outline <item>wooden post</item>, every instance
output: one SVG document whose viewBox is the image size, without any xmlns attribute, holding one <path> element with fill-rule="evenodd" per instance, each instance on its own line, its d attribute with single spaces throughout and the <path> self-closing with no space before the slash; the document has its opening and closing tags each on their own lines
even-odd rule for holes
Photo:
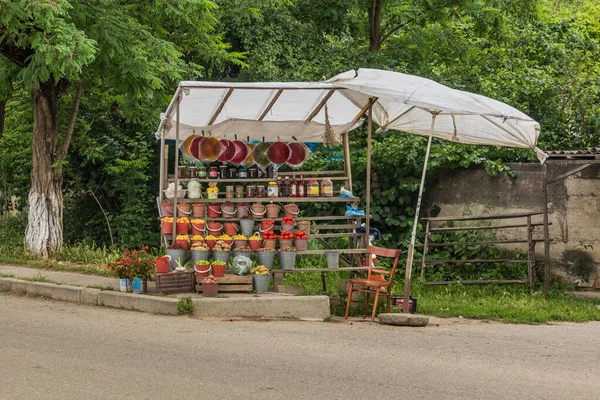
<svg viewBox="0 0 600 400">
<path fill-rule="evenodd" d="M 344 168 L 346 180 L 346 189 L 352 192 L 352 177 L 350 157 L 349 143 L 348 132 L 347 132 L 342 135 L 343 150 Z"/>
<path fill-rule="evenodd" d="M 408 314 L 409 310 L 410 291 L 412 268 L 414 253 L 414 247 L 416 240 L 416 235 L 417 231 L 419 214 L 422 200 L 429 157 L 431 148 L 433 134 L 437 113 L 432 112 L 432 119 L 429 137 L 426 152 L 425 160 L 422 175 L 420 188 L 415 211 L 415 215 L 412 232 L 411 241 L 408 248 L 406 269 L 405 276 L 404 295 L 403 312 Z"/>
<path fill-rule="evenodd" d="M 544 236 L 544 250 L 545 254 L 544 263 L 544 284 L 543 293 L 545 297 L 548 297 L 549 292 L 550 274 L 550 253 L 549 230 L 548 202 L 548 171 L 547 164 L 544 164 L 543 194 L 544 201 L 543 202 L 543 214 Z"/>
<path fill-rule="evenodd" d="M 176 230 L 176 225 L 178 205 L 178 187 L 179 183 L 178 174 L 179 152 L 179 145 L 180 123 L 180 110 L 181 94 L 179 91 L 177 94 L 177 105 L 176 128 L 175 150 L 174 165 L 174 184 L 173 217 L 173 228 L 172 241 L 171 245 L 175 243 L 177 233 Z"/>
<path fill-rule="evenodd" d="M 533 245 L 533 228 L 530 214 L 527 218 L 527 231 L 528 253 L 528 282 L 529 286 L 530 294 L 533 294 L 533 289 L 534 289 L 533 285 L 534 279 L 533 271 L 534 257 L 535 257 Z"/>
<path fill-rule="evenodd" d="M 425 262 L 428 251 L 428 244 L 430 232 L 430 222 L 431 221 L 427 220 L 426 225 L 426 229 L 424 242 L 422 259 L 421 272 L 421 280 L 424 281 L 424 273 L 426 262 Z"/>
<path fill-rule="evenodd" d="M 165 148 L 165 144 L 164 129 L 161 133 L 160 148 L 160 160 L 159 183 L 159 214 L 163 217 L 161 212 L 160 207 L 164 199 L 164 194 L 163 190 L 165 189 L 164 183 L 165 181 L 164 170 L 165 156 L 164 158 Z"/>
<path fill-rule="evenodd" d="M 366 206 L 365 215 L 366 213 L 365 224 L 366 233 L 365 240 L 365 246 L 368 246 L 369 241 L 370 229 L 370 215 L 371 193 L 371 156 L 372 146 L 371 142 L 372 138 L 372 114 L 373 98 L 369 98 L 368 119 L 367 154 L 366 181 L 365 195 L 366 199 Z M 366 260 L 368 266 L 371 261 L 370 259 Z"/>
</svg>

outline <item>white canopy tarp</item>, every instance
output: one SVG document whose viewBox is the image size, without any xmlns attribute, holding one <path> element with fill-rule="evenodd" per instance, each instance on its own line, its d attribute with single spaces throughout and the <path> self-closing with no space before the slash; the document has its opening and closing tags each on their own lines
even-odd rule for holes
<svg viewBox="0 0 600 400">
<path fill-rule="evenodd" d="M 359 69 L 357 75 L 352 69 L 327 81 L 351 90 L 340 92 L 354 102 L 363 101 L 365 95 L 378 97 L 373 109 L 373 120 L 381 127 L 379 131 L 396 130 L 427 136 L 431 133 L 431 114 L 437 114 L 433 136 L 445 140 L 467 144 L 504 146 L 535 149 L 540 159 L 545 159 L 545 154 L 535 146 L 541 130 L 539 124 L 522 112 L 504 103 L 479 95 L 453 89 L 425 78 L 389 71 L 373 69 Z"/>
<path fill-rule="evenodd" d="M 325 103 L 331 128 L 338 134 L 349 131 L 359 126 L 363 108 L 368 102 L 368 96 L 357 95 L 349 98 L 339 93 L 347 90 L 342 87 L 324 83 L 276 83 L 240 83 L 187 81 L 181 83 L 158 128 L 157 137 L 164 133 L 166 139 L 176 139 L 177 97 L 181 92 L 179 139 L 183 140 L 194 133 L 200 135 L 202 130 L 209 132 L 214 136 L 232 139 L 236 135 L 242 140 L 274 141 L 280 139 L 286 141 L 298 140 L 308 142 L 322 142 L 325 129 Z"/>
</svg>

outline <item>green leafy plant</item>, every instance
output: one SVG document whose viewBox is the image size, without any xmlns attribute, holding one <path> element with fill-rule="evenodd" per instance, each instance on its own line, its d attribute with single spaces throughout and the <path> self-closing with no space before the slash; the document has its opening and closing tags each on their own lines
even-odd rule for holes
<svg viewBox="0 0 600 400">
<path fill-rule="evenodd" d="M 193 313 L 194 311 L 194 305 L 192 300 L 190 296 L 183 296 L 179 298 L 177 305 L 177 309 L 178 315 L 189 314 Z"/>
</svg>

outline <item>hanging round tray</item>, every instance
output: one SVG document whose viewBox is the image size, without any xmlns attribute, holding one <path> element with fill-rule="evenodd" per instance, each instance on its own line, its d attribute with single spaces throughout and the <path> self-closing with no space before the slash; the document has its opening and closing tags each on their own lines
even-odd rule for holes
<svg viewBox="0 0 600 400">
<path fill-rule="evenodd" d="M 275 164 L 281 165 L 285 163 L 288 159 L 290 155 L 290 149 L 285 142 L 278 141 L 273 143 L 272 143 L 267 152 L 268 159 Z"/>
<path fill-rule="evenodd" d="M 192 135 L 188 137 L 183 141 L 182 151 L 184 153 L 190 157 L 194 157 L 193 156 L 191 152 L 191 147 L 192 141 L 198 136 L 194 135 Z"/>
<path fill-rule="evenodd" d="M 254 158 L 255 163 L 260 166 L 264 167 L 269 165 L 270 161 L 268 155 L 268 151 L 271 144 L 267 142 L 263 142 L 256 145 L 253 152 Z"/>
<path fill-rule="evenodd" d="M 239 140 L 235 140 L 231 143 L 233 143 L 235 147 L 235 153 L 230 162 L 236 165 L 239 165 L 244 162 L 248 154 L 248 148 L 244 142 Z"/>
<path fill-rule="evenodd" d="M 243 166 L 247 167 L 251 166 L 255 163 L 254 158 L 254 154 L 255 144 L 249 143 L 246 144 L 247 150 L 247 155 L 246 157 L 241 164 Z"/>
<path fill-rule="evenodd" d="M 200 143 L 199 151 L 199 155 L 200 155 L 199 159 L 205 161 L 212 161 L 216 160 L 217 156 L 219 156 L 221 152 L 221 144 L 217 138 L 211 137 L 205 137 Z"/>
<path fill-rule="evenodd" d="M 221 147 L 221 151 L 219 155 L 217 156 L 217 160 L 223 162 L 229 162 L 234 157 L 236 150 L 236 148 L 233 142 L 227 139 L 221 139 L 220 141 Z"/>
<path fill-rule="evenodd" d="M 190 146 L 190 152 L 192 157 L 198 160 L 200 159 L 200 144 L 204 138 L 205 137 L 199 136 L 195 136 Z"/>
<path fill-rule="evenodd" d="M 308 159 L 310 152 L 308 148 L 304 143 L 298 142 L 294 142 L 287 144 L 290 149 L 290 155 L 287 161 L 287 164 L 294 168 L 298 168 L 304 164 Z"/>
</svg>

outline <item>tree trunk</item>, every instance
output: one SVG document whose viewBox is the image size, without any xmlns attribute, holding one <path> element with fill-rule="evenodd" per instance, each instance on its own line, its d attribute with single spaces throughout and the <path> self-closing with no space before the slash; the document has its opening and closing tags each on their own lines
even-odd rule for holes
<svg viewBox="0 0 600 400">
<path fill-rule="evenodd" d="M 34 123 L 32 143 L 32 158 L 31 187 L 29 195 L 29 212 L 28 223 L 25 236 L 25 247 L 32 255 L 46 258 L 61 250 L 63 234 L 62 226 L 63 209 L 61 165 L 54 165 L 57 160 L 58 124 L 58 106 L 59 90 L 55 81 L 51 79 L 32 90 L 32 95 L 34 110 Z"/>
<path fill-rule="evenodd" d="M 381 44 L 381 16 L 383 4 L 383 0 L 370 0 L 369 11 L 368 9 L 369 29 L 370 51 L 374 53 L 379 53 Z"/>
<path fill-rule="evenodd" d="M 5 117 L 6 105 L 6 101 L 4 100 L 0 100 L 0 138 L 3 136 L 5 127 Z"/>
</svg>

